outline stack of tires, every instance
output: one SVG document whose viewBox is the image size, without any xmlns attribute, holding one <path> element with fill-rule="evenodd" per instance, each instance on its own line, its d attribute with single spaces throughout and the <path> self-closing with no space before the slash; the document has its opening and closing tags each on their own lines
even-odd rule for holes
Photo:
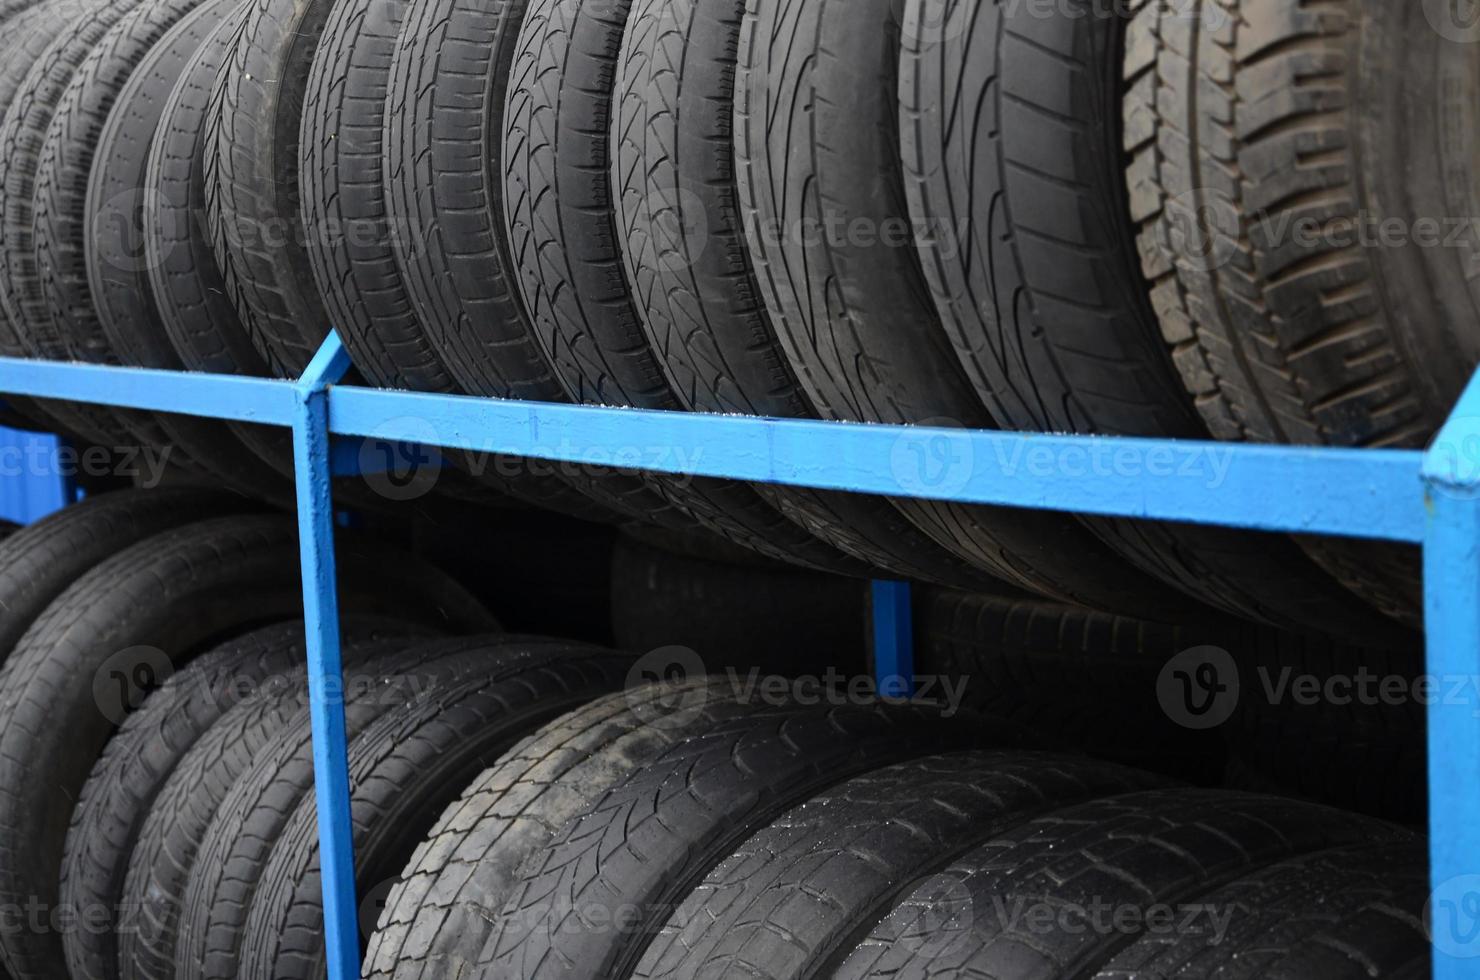
<svg viewBox="0 0 1480 980">
<path fill-rule="evenodd" d="M 775 677 L 688 674 L 662 650 L 639 659 L 586 644 L 501 633 L 487 611 L 439 570 L 360 535 L 342 541 L 345 675 L 338 691 L 350 742 L 351 810 L 367 977 L 638 977 L 1221 976 L 1234 967 L 1287 977 L 1422 977 L 1428 970 L 1423 839 L 1396 825 L 1293 800 L 1194 788 L 1107 762 L 1032 750 L 1029 732 L 939 699 L 894 703 Z M 156 489 L 98 496 L 0 542 L 0 830 L 0 956 L 15 980 L 70 978 L 321 978 L 326 959 L 295 533 L 290 521 L 226 494 Z M 996 606 L 1006 618 L 1048 613 Z"/>
<path fill-rule="evenodd" d="M 388 387 L 550 401 L 857 421 L 1368 446 L 1418 446 L 1428 439 L 1478 358 L 1475 223 L 1448 217 L 1475 211 L 1476 47 L 1439 5 L 1346 0 L 1312 9 L 1301 0 L 1066 0 L 1045 4 L 875 0 L 842 8 L 819 0 L 180 0 L 18 0 L 0 12 L 11 43 L 0 84 L 0 303 L 4 354 L 260 375 L 296 375 L 333 323 L 366 382 Z M 825 570 L 1027 594 L 1166 621 L 1185 621 L 1210 607 L 1265 624 L 1370 636 L 1419 622 L 1417 561 L 1411 551 L 898 498 L 887 499 L 580 466 L 549 468 L 463 453 L 462 491 L 596 518 L 708 529 L 767 556 Z M 24 408 L 94 443 L 170 447 L 176 469 L 263 495 L 281 494 L 289 458 L 280 433 L 156 414 L 30 403 Z M 896 470 L 906 494 L 1026 461 L 942 459 L 902 450 Z M 1054 460 L 1065 479 L 1087 466 L 1185 466 L 1186 478 L 1217 481 L 1218 461 Z"/>
</svg>

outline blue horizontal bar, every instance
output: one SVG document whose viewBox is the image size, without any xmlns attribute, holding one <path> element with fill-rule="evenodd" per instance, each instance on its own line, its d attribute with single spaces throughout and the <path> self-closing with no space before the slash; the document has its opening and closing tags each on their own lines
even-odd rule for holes
<svg viewBox="0 0 1480 980">
<path fill-rule="evenodd" d="M 1279 531 L 1420 543 L 1425 525 L 1419 451 L 1314 448 L 865 425 L 583 407 L 336 387 L 331 392 L 330 427 L 337 434 L 412 441 L 485 453 L 869 493 Z"/>
<path fill-rule="evenodd" d="M 238 421 L 286 426 L 292 425 L 295 397 L 293 383 L 278 380 L 159 370 L 0 358 L 0 393 L 150 410 Z"/>
</svg>

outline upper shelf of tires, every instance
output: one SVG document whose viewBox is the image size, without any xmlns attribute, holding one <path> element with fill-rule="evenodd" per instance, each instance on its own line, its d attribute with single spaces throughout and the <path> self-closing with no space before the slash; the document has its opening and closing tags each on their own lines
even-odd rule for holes
<svg viewBox="0 0 1480 980">
<path fill-rule="evenodd" d="M 521 399 L 807 418 L 1357 446 L 1422 446 L 1480 358 L 1479 178 L 1480 36 L 1442 18 L 1441 5 L 1355 0 L 1060 0 L 1048 4 L 924 0 L 53 0 L 0 4 L 8 53 L 0 67 L 0 353 L 255 375 L 295 376 L 333 323 L 368 384 Z M 1208 607 L 1273 624 L 1364 634 L 1419 622 L 1417 556 L 1395 548 L 570 467 L 556 473 L 469 457 L 461 492 L 549 506 L 581 517 L 706 528 L 768 555 L 823 569 L 1018 591 L 1167 620 Z M 39 402 L 21 407 L 49 425 L 100 445 L 170 445 L 179 470 L 266 496 L 283 494 L 291 458 L 281 433 L 148 413 Z M 905 461 L 948 485 L 955 467 L 1018 465 L 1005 460 Z"/>
</svg>

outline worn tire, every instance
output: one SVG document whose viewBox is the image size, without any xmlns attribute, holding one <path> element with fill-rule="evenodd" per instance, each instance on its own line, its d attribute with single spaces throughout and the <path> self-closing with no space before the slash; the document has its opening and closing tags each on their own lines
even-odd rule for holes
<svg viewBox="0 0 1480 980">
<path fill-rule="evenodd" d="M 206 122 L 205 159 L 208 225 L 213 248 L 227 291 L 254 344 L 278 377 L 295 378 L 302 373 L 329 329 L 330 321 L 313 276 L 301 210 L 298 165 L 302 112 L 312 60 L 332 5 L 328 0 L 252 0 L 246 5 L 227 60 L 215 81 Z"/>
<path fill-rule="evenodd" d="M 151 491 L 123 491 L 95 496 L 63 509 L 10 535 L 0 547 L 0 606 L 6 613 L 0 620 L 0 665 L 9 656 L 26 632 L 52 602 L 92 568 L 142 540 L 175 527 L 226 514 L 255 509 L 251 502 L 223 493 L 171 489 Z"/>
<path fill-rule="evenodd" d="M 176 980 L 238 977 L 250 910 L 277 842 L 291 822 L 300 801 L 313 796 L 312 732 L 305 712 L 260 750 L 224 796 L 199 843 L 183 894 L 174 962 Z M 548 640 L 509 640 L 504 654 L 486 640 L 448 641 L 439 657 L 427 662 L 425 649 L 412 652 L 428 664 L 416 672 L 423 675 L 418 700 L 435 699 L 437 691 L 504 678 L 539 664 L 570 645 Z M 402 699 L 371 696 L 358 735 L 382 717 L 395 717 Z"/>
<path fill-rule="evenodd" d="M 38 207 L 37 249 L 41 267 L 50 269 L 47 282 L 53 317 L 63 329 L 76 359 L 176 371 L 184 365 L 160 325 L 160 313 L 151 291 L 142 238 L 143 213 L 152 206 L 144 191 L 148 159 L 166 102 L 184 67 L 207 37 L 235 10 L 234 0 L 211 0 L 205 3 L 155 5 L 147 16 L 134 15 L 115 27 L 112 37 L 90 55 L 53 124 L 53 139 L 66 118 L 70 143 L 49 144 L 56 166 L 38 179 L 38 198 L 49 186 L 51 199 L 43 214 Z M 291 485 L 242 444 L 225 422 L 161 414 L 160 425 L 173 444 L 220 482 L 280 503 L 292 500 Z M 90 175 L 84 184 L 71 172 L 89 165 Z"/>
<path fill-rule="evenodd" d="M 1197 0 L 1173 14 L 1161 0 L 1137 2 L 1126 45 L 1125 138 L 1131 211 L 1141 227 L 1140 254 L 1165 337 L 1209 427 L 1218 439 L 1421 449 L 1446 415 L 1480 357 L 1480 334 L 1465 327 L 1480 310 L 1474 270 L 1480 259 L 1480 236 L 1442 216 L 1480 213 L 1480 186 L 1467 163 L 1480 131 L 1472 115 L 1456 108 L 1479 98 L 1471 45 L 1444 39 L 1444 25 L 1423 22 L 1436 4 L 1393 5 L 1355 0 L 1316 9 L 1292 1 L 1258 4 L 1234 0 Z M 1421 621 L 1419 563 L 1414 551 L 1317 540 L 1307 548 L 1342 581 L 1386 612 L 1416 626 Z M 1402 244 L 1370 247 L 1366 223 L 1397 220 L 1405 231 Z M 1424 247 L 1420 222 L 1436 222 L 1450 247 Z"/>
<path fill-rule="evenodd" d="M 388 221 L 382 147 L 392 57 L 409 0 L 346 0 L 333 6 L 313 60 L 303 107 L 298 166 L 307 249 L 321 298 L 354 363 L 374 386 L 402 390 L 449 392 L 456 390 L 435 351 L 427 343 L 395 259 L 392 237 L 402 232 Z M 526 464 L 505 457 L 491 462 L 474 458 L 462 460 L 486 490 L 509 494 L 524 502 L 589 520 L 606 521 L 613 516 L 552 475 L 540 475 Z M 444 472 L 438 486 L 447 488 L 459 475 Z M 475 491 L 472 481 L 462 481 L 464 495 Z M 446 453 L 457 462 L 462 454 L 452 451 Z"/>
<path fill-rule="evenodd" d="M 1193 903 L 1223 883 L 1255 874 L 1275 863 L 1335 847 L 1361 843 L 1413 843 L 1413 834 L 1377 821 L 1283 799 L 1198 790 L 1162 790 L 1114 797 L 1048 812 L 998 835 L 966 854 L 910 894 L 901 895 L 835 972 L 840 980 L 888 976 L 900 980 L 944 976 L 1011 976 L 1018 980 L 1039 980 L 1094 973 L 1140 935 L 1134 922 L 1126 929 L 1092 926 L 1092 909 L 1146 909 L 1159 904 Z M 1045 930 L 1039 914 L 1011 915 L 1018 908 L 1060 910 Z"/>
<path fill-rule="evenodd" d="M 673 907 L 701 883 L 704 877 L 749 836 L 815 794 L 858 773 L 907 759 L 1005 738 L 1004 732 L 975 717 L 965 724 L 945 723 L 928 708 L 853 705 L 827 708 L 763 707 L 679 744 L 607 792 L 583 814 L 565 824 L 545 847 L 525 862 L 479 959 L 480 971 L 539 980 L 555 977 L 629 976 Z M 602 925 L 590 912 L 595 908 L 626 912 Z"/>
<path fill-rule="evenodd" d="M 98 38 L 137 0 L 122 0 L 121 4 L 94 3 L 84 0 L 43 3 L 20 15 L 8 29 L 15 33 L 14 56 L 6 58 L 0 74 L 0 196 L 0 322 L 0 353 L 16 357 L 36 357 L 36 339 L 25 317 L 38 314 L 33 253 L 31 249 L 32 183 L 27 174 L 40 150 L 41 134 L 24 124 L 40 88 L 47 88 L 56 98 L 57 85 L 42 85 L 51 67 L 61 73 L 61 84 L 65 86 L 65 69 L 81 59 L 75 51 L 60 66 L 54 48 Z M 113 414 L 94 407 L 50 401 L 29 403 L 40 420 L 99 446 L 137 446 L 138 440 L 122 431 Z M 28 273 L 13 285 L 10 279 L 12 258 L 18 274 Z"/>
<path fill-rule="evenodd" d="M 737 178 L 751 256 L 775 331 L 814 411 L 828 418 L 901 424 L 939 423 L 991 429 L 996 424 L 972 392 L 937 321 L 916 250 L 886 232 L 908 222 L 898 146 L 897 91 L 901 0 L 871 0 L 866 10 L 809 0 L 749 0 L 741 33 L 735 98 Z M 1020 589 L 1077 604 L 1156 617 L 1186 615 L 1181 596 L 1139 574 L 1072 518 L 1058 514 L 912 500 L 899 504 L 924 533 L 978 568 Z M 814 220 L 822 230 L 838 217 L 847 218 L 848 235 L 789 233 Z M 956 459 L 935 476 L 947 481 L 969 473 L 974 462 Z M 875 235 L 853 234 L 860 222 Z"/>
<path fill-rule="evenodd" d="M 1046 16 L 1017 5 L 987 5 L 974 15 L 962 0 L 911 0 L 906 7 L 900 72 L 901 146 L 910 211 L 935 309 L 978 398 L 1002 424 L 1015 429 L 1206 440 L 1210 437 L 1166 352 L 1136 259 L 1135 230 L 1126 205 L 1120 131 L 1120 74 L 1126 18 L 1105 0 L 1078 0 Z M 1084 520 L 1106 543 L 1158 579 L 1231 614 L 1293 629 L 1335 630 L 1355 638 L 1390 629 L 1288 541 L 1271 536 L 1181 525 L 1102 519 Z M 1199 461 L 1200 476 L 1212 486 L 1214 470 Z"/>
<path fill-rule="evenodd" d="M 147 164 L 143 196 L 151 204 L 142 215 L 145 262 L 162 330 L 184 367 L 190 371 L 260 377 L 272 375 L 265 359 L 257 352 L 227 292 L 201 216 L 206 213 L 207 197 L 204 163 L 206 121 L 211 86 L 224 66 L 242 12 L 240 6 L 200 44 L 166 99 Z M 290 479 L 293 473 L 291 436 L 276 427 L 231 423 L 232 432 L 271 468 Z"/>
<path fill-rule="evenodd" d="M 67 931 L 63 938 L 69 972 L 73 980 L 102 980 L 119 977 L 117 929 L 137 923 L 123 907 L 124 877 L 141 827 L 159 793 L 182 758 L 225 713 L 275 679 L 301 672 L 305 658 L 303 621 L 291 621 L 241 636 L 203 655 L 167 679 L 126 718 L 97 761 L 73 811 L 60 878 L 62 904 L 72 908 L 104 911 L 89 914 L 90 929 Z M 347 621 L 343 639 L 347 650 L 393 637 L 410 638 L 429 635 L 426 630 L 408 623 L 360 618 Z"/>
<path fill-rule="evenodd" d="M 1093 980 L 1116 980 L 1127 976 L 1176 977 L 1180 980 L 1298 980 L 1367 980 L 1373 976 L 1414 979 L 1431 975 L 1432 954 L 1424 924 L 1426 904 L 1432 894 L 1425 874 L 1427 855 L 1418 843 L 1392 843 L 1334 848 L 1283 861 L 1199 897 L 1202 905 L 1231 912 L 1226 931 L 1220 935 L 1203 916 L 1194 929 L 1138 939 L 1098 972 Z"/>
<path fill-rule="evenodd" d="M 615 178 L 610 168 L 616 64 L 626 26 L 630 2 L 531 0 L 519 29 L 505 103 L 502 163 L 510 258 L 516 270 L 515 280 L 536 337 L 569 401 L 671 411 L 684 408 L 670 387 L 657 354 L 644 335 L 633 292 L 625 281 L 615 209 Z M 868 574 L 867 567 L 852 562 L 771 506 L 749 486 L 737 481 L 651 474 L 646 478 L 654 490 L 719 534 L 764 555 L 802 565 Z"/>
<path fill-rule="evenodd" d="M 1151 788 L 1155 778 L 1101 763 L 1022 753 L 971 752 L 915 759 L 852 778 L 793 809 L 743 843 L 680 904 L 646 952 L 633 975 L 644 980 L 732 975 L 768 980 L 796 980 L 828 974 L 828 965 L 851 952 L 858 935 L 888 911 L 898 893 L 929 877 L 973 845 L 1038 814 L 1080 801 Z"/>
<path fill-rule="evenodd" d="M 373 899 L 398 877 L 439 815 L 479 773 L 497 762 L 520 739 L 545 722 L 622 686 L 633 662 L 630 657 L 587 650 L 583 653 L 556 651 L 537 661 L 521 660 L 516 672 L 491 666 L 487 675 L 431 694 L 428 698 L 393 710 L 356 738 L 348 748 L 353 792 L 351 814 L 359 893 Z M 326 972 L 315 808 L 304 798 L 278 837 L 266 864 L 247 919 L 240 969 L 247 975 L 290 980 L 316 980 Z"/>
<path fill-rule="evenodd" d="M 76 799 L 103 747 L 148 680 L 174 660 L 186 661 L 223 636 L 301 614 L 302 598 L 295 524 L 273 515 L 208 520 L 146 539 L 93 568 L 56 599 L 29 629 L 0 674 L 0 894 L 55 904 L 66 829 Z M 404 614 L 424 621 L 480 627 L 492 622 L 480 605 L 442 574 L 391 550 L 350 542 L 341 562 L 346 606 L 356 611 L 393 601 Z M 59 934 L 24 930 L 0 937 L 0 952 L 15 980 L 61 976 L 66 967 Z M 107 686 L 119 672 L 127 683 L 119 691 Z"/>
<path fill-rule="evenodd" d="M 300 666 L 257 688 L 221 716 L 181 758 L 159 792 L 140 829 L 130 857 L 120 905 L 136 921 L 119 935 L 119 971 L 124 980 L 173 980 L 184 895 L 202 843 L 224 799 L 267 749 L 287 733 L 309 731 L 306 671 Z M 347 734 L 350 738 L 400 700 L 411 700 L 434 679 L 451 670 L 456 678 L 483 668 L 487 658 L 465 655 L 488 644 L 486 636 L 408 645 L 405 640 L 348 647 L 345 652 L 345 713 Z"/>
</svg>

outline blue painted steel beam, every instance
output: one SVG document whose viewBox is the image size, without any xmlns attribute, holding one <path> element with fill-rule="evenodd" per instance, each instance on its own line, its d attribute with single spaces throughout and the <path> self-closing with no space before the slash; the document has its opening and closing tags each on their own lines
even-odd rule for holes
<svg viewBox="0 0 1480 980">
<path fill-rule="evenodd" d="M 331 334 L 293 390 L 296 400 L 293 429 L 310 703 L 326 950 L 329 980 L 354 980 L 361 975 L 346 732 L 342 696 L 343 687 L 334 544 L 334 513 L 332 505 L 328 386 L 342 378 L 351 365 L 336 335 Z"/>
<path fill-rule="evenodd" d="M 278 380 L 156 370 L 0 358 L 0 391 L 8 395 L 24 395 L 95 404 L 172 412 L 182 414 L 283 426 L 293 425 L 297 402 L 293 382 Z"/>
<path fill-rule="evenodd" d="M 338 434 L 409 440 L 473 451 L 857 492 L 1218 525 L 1250 529 L 1419 542 L 1424 534 L 1418 452 L 1294 447 L 936 429 L 625 410 L 336 388 L 332 397 L 331 427 Z"/>
<path fill-rule="evenodd" d="M 1471 383 L 1425 457 L 1423 468 L 1427 525 L 1424 557 L 1427 672 L 1444 696 L 1431 698 L 1428 710 L 1428 755 L 1432 897 L 1430 915 L 1437 980 L 1480 977 L 1480 687 L 1480 527 L 1480 378 Z"/>
<path fill-rule="evenodd" d="M 888 698 L 907 698 L 915 694 L 915 669 L 911 586 L 907 581 L 875 580 L 872 584 L 872 601 L 874 652 L 874 668 L 876 688 L 881 695 Z"/>
</svg>

